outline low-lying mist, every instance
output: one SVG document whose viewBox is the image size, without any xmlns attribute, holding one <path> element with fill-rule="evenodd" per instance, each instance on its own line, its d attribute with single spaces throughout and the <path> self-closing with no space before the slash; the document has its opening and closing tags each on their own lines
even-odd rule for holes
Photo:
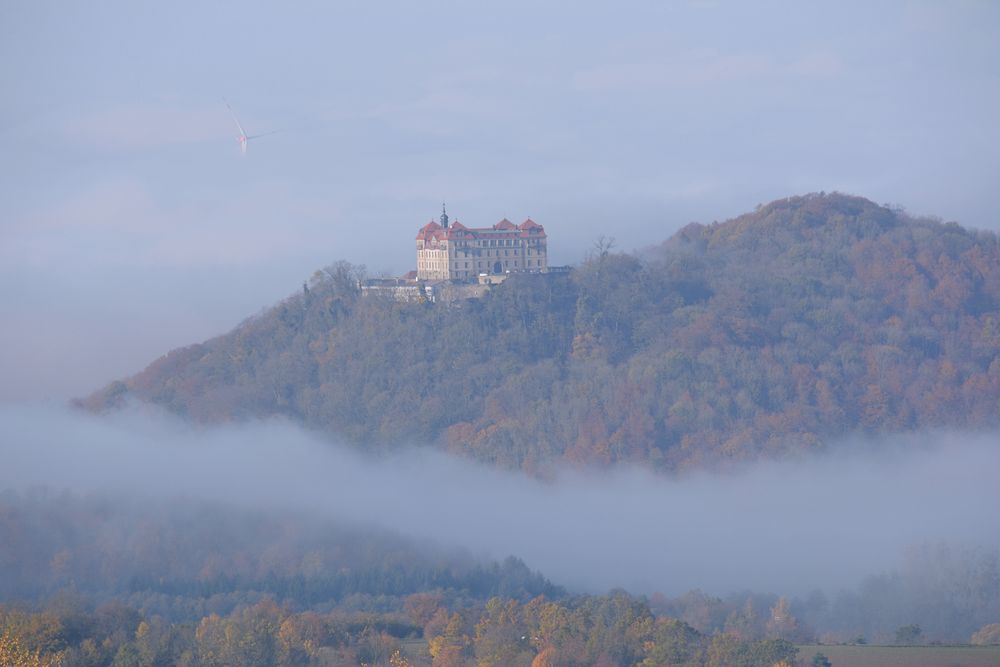
<svg viewBox="0 0 1000 667">
<path fill-rule="evenodd" d="M 563 473 L 550 483 L 488 468 L 424 448 L 411 448 L 373 460 L 284 422 L 272 421 L 203 429 L 146 408 L 135 408 L 105 418 L 57 406 L 32 404 L 0 406 L 0 489 L 26 490 L 40 486 L 83 493 L 105 492 L 159 499 L 176 497 L 225 502 L 244 508 L 318 511 L 465 548 L 497 559 L 513 553 L 557 583 L 576 590 L 603 592 L 618 586 L 634 592 L 677 594 L 695 588 L 718 594 L 745 588 L 795 595 L 817 587 L 829 591 L 853 585 L 865 575 L 895 567 L 907 545 L 938 541 L 994 547 L 1000 544 L 998 469 L 1000 465 L 1000 434 L 943 434 L 851 441 L 809 460 L 756 465 L 734 474 L 698 473 L 672 479 L 636 469 Z"/>
</svg>

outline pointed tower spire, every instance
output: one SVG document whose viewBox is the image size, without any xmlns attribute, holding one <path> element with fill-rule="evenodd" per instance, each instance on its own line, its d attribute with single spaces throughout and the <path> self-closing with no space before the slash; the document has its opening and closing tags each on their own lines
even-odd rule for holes
<svg viewBox="0 0 1000 667">
<path fill-rule="evenodd" d="M 442 213 L 440 217 L 440 223 L 442 228 L 447 229 L 448 227 L 449 219 L 446 213 L 445 204 L 443 201 L 442 206 Z"/>
</svg>

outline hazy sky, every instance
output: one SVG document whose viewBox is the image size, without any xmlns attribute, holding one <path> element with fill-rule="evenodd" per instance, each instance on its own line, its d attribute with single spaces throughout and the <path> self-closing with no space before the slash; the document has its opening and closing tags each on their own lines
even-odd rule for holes
<svg viewBox="0 0 1000 667">
<path fill-rule="evenodd" d="M 314 269 L 341 258 L 395 274 L 414 267 L 413 235 L 447 200 L 452 217 L 474 226 L 530 216 L 548 228 L 552 263 L 575 263 L 598 235 L 614 235 L 623 250 L 659 242 L 687 221 L 723 219 L 780 196 L 837 189 L 981 228 L 1000 229 L 994 205 L 1000 156 L 1000 2 L 517 2 L 353 2 L 241 3 L 7 0 L 0 5 L 0 369 L 0 400 L 69 397 L 138 369 L 167 349 L 223 332 L 248 315 L 295 290 Z M 249 133 L 282 130 L 252 142 L 242 159 L 223 96 L 231 102 Z"/>
</svg>

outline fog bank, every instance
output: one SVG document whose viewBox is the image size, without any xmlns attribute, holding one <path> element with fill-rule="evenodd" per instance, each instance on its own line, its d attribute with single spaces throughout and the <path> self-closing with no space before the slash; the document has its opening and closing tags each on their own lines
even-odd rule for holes
<svg viewBox="0 0 1000 667">
<path fill-rule="evenodd" d="M 0 441 L 4 450 L 0 489 L 26 490 L 38 486 L 88 493 L 105 491 L 156 498 L 187 497 L 231 503 L 242 507 L 318 511 L 464 547 L 495 558 L 515 554 L 556 582 L 574 589 L 601 592 L 617 586 L 642 594 L 657 590 L 674 595 L 696 587 L 717 595 L 743 588 L 795 594 L 814 588 L 833 590 L 854 585 L 863 575 L 895 567 L 905 546 L 933 541 L 1000 546 L 1000 532 L 995 517 L 1000 498 L 995 472 L 1000 464 L 999 434 L 940 434 L 845 443 L 833 453 L 806 461 L 757 465 L 735 475 L 700 473 L 673 480 L 634 469 L 565 473 L 552 483 L 487 468 L 426 449 L 413 448 L 376 460 L 277 420 L 203 429 L 142 407 L 105 418 L 47 404 L 0 405 Z"/>
</svg>

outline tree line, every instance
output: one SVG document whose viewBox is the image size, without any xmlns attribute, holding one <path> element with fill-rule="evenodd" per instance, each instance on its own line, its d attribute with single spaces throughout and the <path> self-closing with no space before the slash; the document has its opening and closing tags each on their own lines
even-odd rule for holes
<svg viewBox="0 0 1000 667">
<path fill-rule="evenodd" d="M 408 598 L 405 615 L 295 612 L 268 599 L 237 609 L 223 617 L 214 613 L 190 623 L 172 623 L 159 616 L 147 616 L 116 601 L 92 609 L 67 594 L 34 611 L 0 604 L 0 659 L 6 665 L 114 666 L 256 667 L 260 665 L 311 666 L 378 665 L 452 667 L 478 666 L 531 667 L 602 665 L 612 666 L 771 667 L 776 664 L 790 665 L 798 650 L 791 642 L 779 638 L 753 639 L 732 631 L 707 637 L 680 620 L 655 617 L 644 602 L 621 593 L 559 601 L 538 597 L 521 604 L 516 599 L 491 598 L 482 605 L 449 611 L 433 593 Z"/>
</svg>

